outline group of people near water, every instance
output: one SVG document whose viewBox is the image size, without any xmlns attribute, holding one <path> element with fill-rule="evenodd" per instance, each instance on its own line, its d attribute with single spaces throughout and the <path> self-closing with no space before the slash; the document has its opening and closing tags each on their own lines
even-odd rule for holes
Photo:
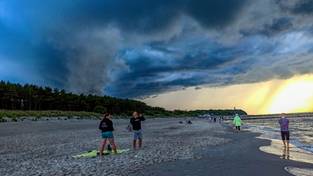
<svg viewBox="0 0 313 176">
<path fill-rule="evenodd" d="M 112 115 L 108 113 L 106 113 L 101 121 L 99 125 L 99 129 L 101 130 L 101 136 L 103 140 L 101 141 L 99 151 L 99 155 L 102 156 L 105 149 L 106 144 L 109 143 L 112 149 L 115 154 L 117 153 L 117 148 L 114 139 L 113 133 L 114 129 L 112 119 Z M 126 128 L 130 131 L 133 131 L 133 149 L 140 149 L 142 146 L 142 138 L 141 122 L 145 120 L 144 116 L 141 114 L 135 111 L 130 119 L 130 123 L 128 127 Z"/>
<path fill-rule="evenodd" d="M 117 148 L 114 139 L 113 133 L 114 129 L 113 127 L 112 116 L 110 113 L 106 113 L 101 121 L 99 125 L 99 129 L 101 130 L 101 136 L 103 140 L 101 141 L 99 149 L 99 155 L 102 156 L 105 149 L 106 143 L 110 144 L 111 148 L 116 155 L 117 151 Z M 133 149 L 139 149 L 142 147 L 143 135 L 142 136 L 141 122 L 146 120 L 142 114 L 135 111 L 130 119 L 129 124 L 127 128 L 128 130 L 133 132 Z M 283 142 L 284 148 L 284 153 L 283 157 L 289 157 L 289 140 L 290 136 L 289 127 L 289 121 L 286 117 L 284 112 L 278 122 L 280 126 L 281 137 Z M 243 123 L 239 115 L 235 114 L 233 121 L 234 126 L 236 131 L 240 131 Z"/>
</svg>

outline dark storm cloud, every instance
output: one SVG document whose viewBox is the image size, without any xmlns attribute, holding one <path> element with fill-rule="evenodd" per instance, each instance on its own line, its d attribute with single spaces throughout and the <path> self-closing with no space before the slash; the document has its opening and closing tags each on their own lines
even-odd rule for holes
<svg viewBox="0 0 313 176">
<path fill-rule="evenodd" d="M 13 69 L 4 70 L 0 66 L 0 73 L 18 81 L 31 82 L 63 88 L 78 93 L 108 94 L 120 97 L 134 97 L 147 96 L 192 86 L 199 87 L 206 85 L 226 85 L 262 81 L 274 78 L 286 78 L 296 74 L 308 73 L 313 64 L 311 59 L 312 53 L 312 22 L 308 17 L 312 12 L 312 1 L 274 0 L 127 0 L 91 0 L 60 1 L 50 0 L 43 1 L 35 0 L 24 1 L 14 0 L 1 0 L 0 5 L 0 61 L 10 64 Z M 0 75 L 0 79 L 9 79 L 4 77 Z"/>
<path fill-rule="evenodd" d="M 39 51 L 35 57 L 38 58 L 42 58 L 37 60 L 36 60 L 34 64 L 38 65 L 37 69 L 37 73 L 42 76 L 43 80 L 43 83 L 47 85 L 53 85 L 58 87 L 62 87 L 67 80 L 64 76 L 64 75 L 68 75 L 68 69 L 66 66 L 66 60 L 63 58 L 66 58 L 65 52 L 62 51 L 51 45 L 46 43 L 42 43 L 39 47 L 34 49 Z"/>
<path fill-rule="evenodd" d="M 95 0 L 91 2 L 86 0 L 75 1 L 75 7 L 79 7 L 74 9 L 68 14 L 70 19 L 75 19 L 77 25 L 94 24 L 98 25 L 101 24 L 112 23 L 117 25 L 124 30 L 130 31 L 151 32 L 157 32 L 167 27 L 181 15 L 188 15 L 193 18 L 204 26 L 209 27 L 222 27 L 232 22 L 236 18 L 237 14 L 244 5 L 247 0 L 196 0 L 198 1 L 190 0 L 159 0 L 155 1 L 139 0 L 128 1 L 124 0 L 109 0 L 103 1 L 99 0 Z"/>
<path fill-rule="evenodd" d="M 30 0 L 26 2 L 21 2 L 13 0 L 9 3 L 25 17 L 21 18 L 27 20 L 32 25 L 41 30 L 46 30 L 57 33 L 61 32 L 70 32 L 73 30 L 78 30 L 92 28 L 96 26 L 104 26 L 108 24 L 116 25 L 120 29 L 124 31 L 151 33 L 163 31 L 168 27 L 182 15 L 190 16 L 201 24 L 206 27 L 222 27 L 232 22 L 245 4 L 246 0 L 199 0 L 195 1 L 191 0 L 159 0 L 155 1 L 139 0 L 128 1 L 126 0 L 95 0 L 91 1 L 87 0 L 65 1 L 60 2 L 51 0 L 47 0 L 44 2 L 37 0 Z"/>
<path fill-rule="evenodd" d="M 313 1 L 309 0 L 304 0 L 300 1 L 297 3 L 296 4 L 292 9 L 292 12 L 296 14 L 313 14 Z"/>
<path fill-rule="evenodd" d="M 191 52 L 179 51 L 175 52 L 181 52 L 181 54 L 177 55 L 168 49 L 161 48 L 158 46 L 153 47 L 149 46 L 144 49 L 124 52 L 127 53 L 120 56 L 125 60 L 125 64 L 130 67 L 126 70 L 118 74 L 115 81 L 109 86 L 108 91 L 115 96 L 126 97 L 136 97 L 145 96 L 170 90 L 180 89 L 184 87 L 196 86 L 204 84 L 215 83 L 217 79 L 220 79 L 216 69 L 220 69 L 220 74 L 237 74 L 245 71 L 240 69 L 242 67 L 224 69 L 224 66 L 230 63 L 236 59 L 236 57 L 240 55 L 242 51 L 241 49 L 227 48 L 222 49 L 217 45 L 206 43 L 202 47 L 195 49 Z M 210 52 L 206 51 L 207 47 L 205 46 L 210 46 L 211 50 Z M 225 78 L 224 83 L 228 82 L 229 80 Z M 210 73 L 210 70 L 215 70 L 215 72 Z M 142 50 L 146 50 L 143 54 Z"/>
<path fill-rule="evenodd" d="M 206 27 L 222 27 L 229 24 L 230 23 L 232 23 L 234 19 L 236 19 L 237 15 L 245 4 L 247 0 L 218 0 L 220 1 L 212 0 L 201 0 L 199 1 L 189 0 L 187 6 L 186 10 L 189 15 L 194 18 Z"/>
<path fill-rule="evenodd" d="M 2 4 L 5 13 L 4 17 L 10 17 L 4 19 L 8 24 L 10 31 L 14 31 L 18 35 L 25 35 L 25 38 L 19 39 L 14 39 L 16 43 L 23 43 L 18 53 L 17 60 L 22 60 L 26 57 L 25 52 L 32 51 L 29 57 L 31 57 L 37 65 L 36 70 L 42 77 L 41 82 L 44 84 L 55 85 L 69 89 L 76 92 L 93 93 L 100 94 L 106 83 L 110 81 L 108 74 L 110 66 L 115 67 L 116 63 L 115 53 L 120 49 L 120 40 L 127 40 L 129 33 L 151 35 L 155 33 L 165 32 L 175 22 L 184 15 L 189 16 L 204 26 L 214 28 L 224 26 L 231 22 L 244 4 L 242 0 L 219 1 L 209 0 L 200 0 L 196 2 L 189 0 L 160 0 L 156 1 L 138 0 L 133 1 L 121 0 L 99 0 L 55 1 L 49 0 L 45 1 L 33 0 L 21 2 L 16 0 L 10 1 L 3 1 Z M 97 64 L 93 71 L 83 69 L 87 65 L 92 67 L 92 64 Z M 133 41 L 125 41 L 129 44 Z M 111 31 L 114 33 L 112 38 Z"/>
<path fill-rule="evenodd" d="M 284 17 L 280 18 L 274 18 L 271 23 L 267 23 L 265 24 L 260 28 L 246 29 L 242 29 L 240 32 L 241 34 L 246 36 L 257 35 L 261 35 L 272 36 L 288 30 L 289 28 L 290 30 L 293 26 L 292 19 L 287 17 Z"/>
<path fill-rule="evenodd" d="M 287 11 L 297 15 L 312 15 L 313 13 L 313 1 L 309 0 L 276 0 L 277 4 L 285 11 Z"/>
<path fill-rule="evenodd" d="M 110 23 L 116 24 L 120 28 L 128 31 L 153 32 L 158 31 L 163 28 L 171 24 L 172 21 L 176 19 L 181 12 L 181 10 L 184 5 L 177 0 L 165 0 L 153 1 L 139 0 L 131 1 L 119 0 L 114 1 L 94 1 L 91 4 L 90 1 L 80 1 L 80 7 L 74 11 L 73 17 L 93 25 L 96 24 L 96 25 Z"/>
<path fill-rule="evenodd" d="M 274 18 L 272 24 L 265 24 L 264 27 L 263 31 L 260 31 L 266 34 L 267 35 L 272 35 L 289 29 L 293 27 L 292 20 L 290 18 L 284 17 L 283 18 L 275 19 Z"/>
</svg>

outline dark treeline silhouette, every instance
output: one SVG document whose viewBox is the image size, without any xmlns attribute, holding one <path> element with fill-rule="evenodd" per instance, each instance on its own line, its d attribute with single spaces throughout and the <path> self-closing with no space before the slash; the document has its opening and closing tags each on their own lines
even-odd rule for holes
<svg viewBox="0 0 313 176">
<path fill-rule="evenodd" d="M 106 112 L 110 112 L 115 114 L 128 113 L 135 110 L 139 111 L 143 111 L 153 109 L 153 108 L 146 105 L 145 103 L 138 101 L 126 99 L 120 99 L 108 96 L 84 95 L 85 94 L 78 95 L 71 93 L 67 93 L 65 90 L 53 89 L 49 87 L 42 87 L 34 85 L 26 84 L 24 85 L 1 81 L 0 84 L 0 109 L 15 110 L 51 110 L 74 111 L 80 111 L 97 112 L 101 113 Z"/>
<path fill-rule="evenodd" d="M 142 102 L 128 99 L 121 99 L 108 96 L 100 96 L 68 93 L 65 90 L 53 89 L 49 87 L 43 87 L 27 84 L 23 85 L 10 83 L 11 82 L 0 81 L 0 109 L 11 110 L 21 110 L 38 111 L 49 110 L 72 111 L 82 111 L 102 113 L 107 112 L 115 114 L 131 114 L 132 111 L 136 111 L 143 112 L 148 115 L 167 116 L 185 116 L 187 115 L 192 116 L 207 113 L 218 115 L 231 115 L 235 113 L 246 114 L 243 110 L 207 110 L 185 111 L 178 110 L 172 111 L 168 111 L 163 108 L 149 106 Z"/>
</svg>

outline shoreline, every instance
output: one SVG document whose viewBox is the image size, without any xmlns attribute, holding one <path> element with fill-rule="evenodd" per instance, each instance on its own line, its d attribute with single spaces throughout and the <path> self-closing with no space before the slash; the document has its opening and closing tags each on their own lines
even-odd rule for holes
<svg viewBox="0 0 313 176">
<path fill-rule="evenodd" d="M 285 150 L 282 146 L 282 142 L 280 140 L 272 139 L 267 139 L 271 141 L 271 144 L 268 146 L 261 146 L 260 145 L 259 150 L 266 153 L 271 154 L 278 156 L 283 159 L 286 159 L 292 161 L 305 163 L 313 165 L 313 154 L 310 152 L 302 149 L 294 145 L 290 144 L 290 148 L 289 151 Z M 313 175 L 313 168 L 303 168 L 288 166 L 287 165 L 284 169 L 288 172 L 294 175 L 299 176 L 309 176 Z M 256 137 L 262 139 L 266 139 L 261 137 Z"/>
<path fill-rule="evenodd" d="M 270 145 L 264 146 L 260 146 L 259 149 L 260 151 L 280 157 L 282 159 L 311 164 L 313 165 L 313 152 L 307 148 L 302 148 L 303 144 L 298 142 L 294 144 L 295 141 L 291 140 L 290 142 L 290 146 L 289 150 L 286 150 L 283 146 L 283 144 L 281 140 L 279 135 L 276 134 L 280 132 L 279 131 L 275 132 L 274 136 L 269 134 L 269 133 L 273 133 L 273 131 L 263 131 L 259 129 L 254 125 L 246 125 L 248 126 L 247 130 L 251 132 L 258 133 L 260 133 L 260 135 L 256 137 L 256 138 L 270 141 Z M 313 169 L 311 168 L 303 168 L 288 166 L 287 165 L 284 169 L 291 174 L 297 176 L 309 176 L 313 175 Z M 297 141 L 299 140 L 295 139 L 293 139 Z"/>
<path fill-rule="evenodd" d="M 301 150 L 302 150 L 311 154 L 313 154 L 313 141 L 310 142 L 311 138 L 311 136 L 309 132 L 308 134 L 306 129 L 310 129 L 310 125 L 303 127 L 299 126 L 299 122 L 295 121 L 292 122 L 294 126 L 291 126 L 290 131 L 291 133 L 290 144 L 293 145 Z M 271 125 L 272 121 L 267 124 L 266 124 L 261 121 L 264 119 L 261 119 L 259 124 L 254 122 L 246 122 L 245 128 L 253 132 L 257 133 L 261 133 L 260 137 L 258 138 L 262 138 L 277 141 L 281 141 L 281 137 L 279 128 Z M 307 117 L 300 119 L 303 120 L 309 120 L 309 121 L 313 120 L 312 117 Z M 309 135 L 309 138 L 307 138 L 307 135 Z M 290 119 L 293 120 L 295 119 Z"/>
<path fill-rule="evenodd" d="M 230 136 L 227 137 L 232 141 L 224 145 L 223 145 L 216 149 L 208 149 L 202 152 L 203 159 L 183 160 L 156 165 L 146 168 L 139 173 L 134 173 L 133 175 L 139 175 L 144 176 L 148 175 L 155 176 L 174 176 L 195 175 L 199 176 L 214 175 L 220 176 L 229 175 L 233 175 L 248 176 L 252 175 L 259 176 L 269 175 L 290 176 L 293 174 L 299 174 L 296 176 L 308 176 L 304 174 L 311 175 L 313 167 L 311 163 L 306 163 L 289 160 L 283 160 L 278 156 L 261 151 L 259 148 L 263 146 L 270 146 L 271 141 L 266 139 L 259 139 L 260 133 L 254 133 L 246 130 L 239 133 L 234 133 L 229 127 L 228 131 Z"/>
<path fill-rule="evenodd" d="M 307 163 L 313 164 L 313 153 L 309 152 L 311 151 L 304 150 L 292 144 L 290 144 L 289 155 L 291 156 L 290 159 L 290 160 Z M 259 149 L 260 150 L 264 152 L 272 154 L 278 156 L 286 155 L 287 151 L 284 150 L 282 146 L 282 140 L 264 138 L 262 137 L 258 137 L 256 138 L 270 140 L 271 142 L 269 146 L 260 146 Z"/>
<path fill-rule="evenodd" d="M 187 118 L 163 118 L 149 119 L 143 123 L 144 145 L 143 149 L 135 151 L 131 150 L 125 154 L 100 158 L 89 158 L 73 159 L 72 156 L 97 148 L 100 141 L 97 120 L 85 120 L 49 121 L 0 123 L 0 175 L 22 175 L 26 173 L 30 175 L 107 175 L 111 176 L 136 175 L 158 175 L 162 176 L 189 175 L 255 175 L 262 173 L 261 175 L 290 175 L 284 168 L 290 172 L 308 172 L 308 170 L 301 170 L 301 168 L 309 168 L 313 169 L 313 165 L 289 160 L 283 160 L 278 156 L 263 152 L 258 148 L 262 146 L 270 146 L 271 140 L 256 138 L 262 134 L 251 132 L 245 129 L 239 133 L 235 133 L 227 123 L 210 123 L 206 120 L 200 119 L 192 119 L 193 124 L 179 123 Z M 119 149 L 131 149 L 132 134 L 125 129 L 129 122 L 124 119 L 114 119 L 115 130 L 114 134 Z"/>
</svg>

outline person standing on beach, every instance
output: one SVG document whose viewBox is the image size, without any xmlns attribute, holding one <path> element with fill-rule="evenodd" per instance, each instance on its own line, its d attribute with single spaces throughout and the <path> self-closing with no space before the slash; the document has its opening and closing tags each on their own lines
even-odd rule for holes
<svg viewBox="0 0 313 176">
<path fill-rule="evenodd" d="M 112 115 L 108 113 L 106 113 L 101 121 L 99 125 L 99 129 L 101 130 L 101 135 L 103 140 L 101 141 L 99 151 L 99 155 L 102 156 L 105 148 L 106 143 L 107 143 L 108 141 L 111 146 L 114 153 L 117 154 L 117 151 L 116 146 L 114 140 L 113 131 L 114 131 L 112 119 Z"/>
<path fill-rule="evenodd" d="M 239 115 L 237 114 L 236 114 L 233 120 L 233 124 L 235 125 L 235 129 L 238 131 L 240 131 L 240 128 L 242 124 L 242 121 Z"/>
<path fill-rule="evenodd" d="M 133 116 L 130 120 L 130 124 L 132 125 L 132 129 L 134 134 L 133 139 L 133 149 L 136 149 L 137 147 L 137 142 L 139 150 L 142 146 L 142 136 L 141 121 L 144 121 L 145 119 L 143 115 L 138 113 L 138 112 L 135 111 L 133 114 Z"/>
<path fill-rule="evenodd" d="M 289 120 L 286 118 L 284 112 L 278 122 L 280 125 L 281 132 L 281 136 L 284 146 L 285 149 L 289 150 L 289 139 L 290 135 L 289 130 Z"/>
</svg>

